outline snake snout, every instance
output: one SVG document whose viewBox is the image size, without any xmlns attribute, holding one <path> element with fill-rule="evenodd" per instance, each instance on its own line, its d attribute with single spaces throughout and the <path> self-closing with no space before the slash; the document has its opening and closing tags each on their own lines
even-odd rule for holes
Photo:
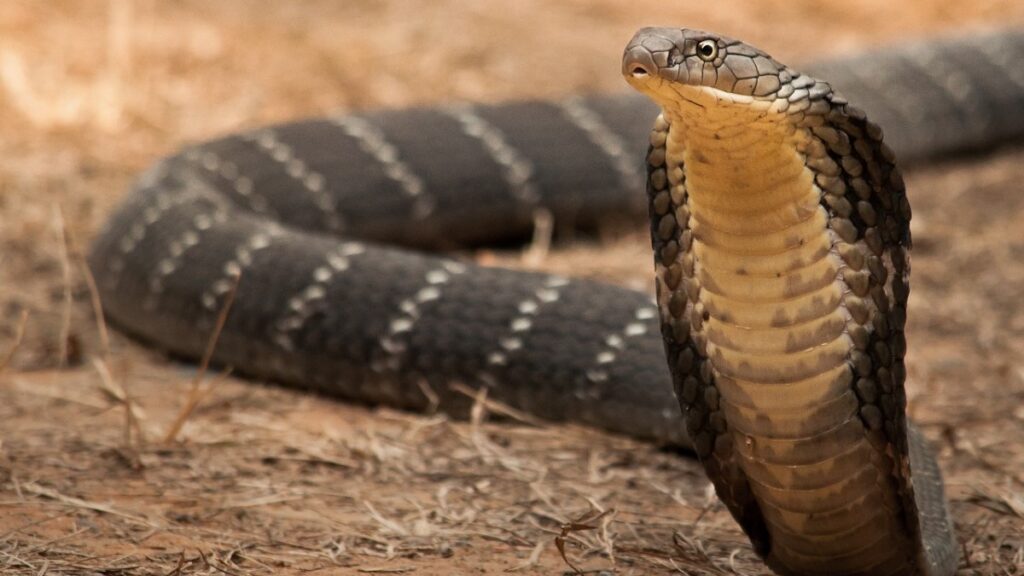
<svg viewBox="0 0 1024 576">
<path fill-rule="evenodd" d="M 627 45 L 624 51 L 622 64 L 622 74 L 628 80 L 641 81 L 665 75 L 670 69 L 678 66 L 682 60 L 681 53 L 683 39 L 681 29 L 655 28 L 651 27 L 639 30 Z"/>
<path fill-rule="evenodd" d="M 622 68 L 622 74 L 628 78 L 644 79 L 657 74 L 658 68 L 650 51 L 642 46 L 628 46 L 623 57 Z"/>
</svg>

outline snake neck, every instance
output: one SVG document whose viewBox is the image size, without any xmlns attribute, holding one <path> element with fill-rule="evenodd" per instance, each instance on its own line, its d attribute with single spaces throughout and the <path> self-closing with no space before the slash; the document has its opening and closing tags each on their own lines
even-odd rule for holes
<svg viewBox="0 0 1024 576">
<path fill-rule="evenodd" d="M 827 417 L 780 423 L 796 413 L 813 414 L 820 406 L 850 395 L 850 373 L 845 361 L 854 346 L 846 333 L 849 316 L 843 307 L 842 260 L 835 255 L 820 192 L 806 163 L 800 133 L 780 123 L 753 121 L 745 131 L 731 130 L 726 120 L 717 131 L 713 119 L 699 127 L 673 124 L 666 143 L 666 159 L 670 176 L 685 186 L 692 242 L 693 270 L 686 287 L 690 309 L 692 336 L 710 359 L 723 401 L 736 419 L 734 426 L 745 434 L 744 443 L 760 434 L 778 436 L 785 425 L 788 436 L 810 436 L 824 431 L 835 424 Z"/>
<path fill-rule="evenodd" d="M 771 564 L 779 566 L 813 565 L 820 548 L 829 554 L 850 555 L 849 566 L 903 565 L 908 559 L 891 551 L 891 540 L 904 537 L 900 513 L 897 493 L 877 478 L 890 474 L 892 463 L 879 455 L 857 416 L 858 404 L 850 359 L 857 349 L 851 334 L 859 327 L 846 301 L 850 293 L 840 248 L 843 243 L 829 225 L 830 217 L 812 167 L 817 146 L 809 131 L 752 107 L 723 106 L 700 114 L 670 115 L 664 150 L 668 184 L 682 204 L 675 217 L 690 236 L 679 296 L 664 294 L 663 316 L 671 321 L 674 301 L 685 300 L 691 339 L 707 362 L 707 379 L 714 383 L 713 393 L 704 392 L 708 426 L 715 427 L 716 417 L 724 422 L 713 452 L 716 460 L 722 452 L 736 454 L 721 465 L 737 466 L 758 503 L 771 543 Z M 875 502 L 879 508 L 858 508 L 857 501 Z M 806 494 L 815 494 L 815 506 L 806 507 Z M 815 536 L 793 538 L 809 532 Z"/>
</svg>

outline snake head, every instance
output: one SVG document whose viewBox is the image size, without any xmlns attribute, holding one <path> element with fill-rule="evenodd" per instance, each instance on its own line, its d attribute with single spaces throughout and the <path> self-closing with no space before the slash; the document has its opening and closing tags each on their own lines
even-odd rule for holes
<svg viewBox="0 0 1024 576">
<path fill-rule="evenodd" d="M 704 108 L 732 103 L 751 105 L 763 110 L 772 109 L 774 103 L 787 100 L 792 94 L 792 83 L 796 74 L 761 50 L 730 38 L 698 30 L 671 28 L 643 28 L 636 33 L 625 49 L 622 64 L 622 74 L 633 87 L 649 96 L 668 111 L 690 104 Z M 785 106 L 775 106 L 784 110 Z"/>
</svg>

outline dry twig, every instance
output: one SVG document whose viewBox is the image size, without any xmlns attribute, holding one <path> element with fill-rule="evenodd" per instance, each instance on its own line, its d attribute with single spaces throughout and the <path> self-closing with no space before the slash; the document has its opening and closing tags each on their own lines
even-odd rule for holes
<svg viewBox="0 0 1024 576">
<path fill-rule="evenodd" d="M 568 558 L 565 549 L 565 544 L 568 537 L 575 532 L 590 531 L 599 529 L 600 525 L 596 523 L 615 511 L 613 509 L 609 509 L 602 512 L 596 510 L 592 510 L 575 520 L 567 522 L 562 524 L 559 535 L 555 537 L 554 542 L 564 562 L 577 574 L 581 575 L 584 573 L 572 563 Z"/>
</svg>

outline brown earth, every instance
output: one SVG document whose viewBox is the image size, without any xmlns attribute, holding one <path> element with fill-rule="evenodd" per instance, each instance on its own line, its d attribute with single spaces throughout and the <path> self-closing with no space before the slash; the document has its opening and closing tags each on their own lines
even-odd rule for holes
<svg viewBox="0 0 1024 576">
<path fill-rule="evenodd" d="M 0 379 L 0 572 L 15 574 L 499 574 L 557 574 L 572 570 L 556 546 L 563 541 L 567 559 L 580 569 L 619 574 L 760 574 L 764 571 L 693 461 L 628 440 L 576 427 L 488 422 L 485 402 L 473 424 L 358 407 L 233 379 L 217 379 L 172 443 L 161 441 L 190 396 L 192 373 L 114 333 L 104 377 L 103 353 L 77 254 L 140 169 L 184 142 L 266 122 L 328 111 L 462 99 L 491 100 L 622 89 L 617 67 L 621 46 L 639 25 L 678 23 L 730 33 L 768 49 L 784 61 L 800 61 L 915 36 L 1024 22 L 1024 4 L 1018 0 L 932 1 L 728 1 L 692 3 L 646 0 L 508 0 L 504 3 L 407 0 L 297 1 L 7 0 L 0 7 L 0 362 L 16 344 L 20 314 L 28 312 L 25 335 Z M 913 171 L 908 179 L 915 210 L 914 292 L 910 301 L 909 410 L 940 450 L 968 574 L 1024 574 L 1024 213 L 1024 148 Z M 645 240 L 637 233 L 600 245 L 574 246 L 541 259 L 540 267 L 644 286 L 649 274 Z M 479 254 L 481 260 L 526 266 L 518 254 Z M 65 229 L 73 242 L 68 256 L 61 238 Z"/>
</svg>

